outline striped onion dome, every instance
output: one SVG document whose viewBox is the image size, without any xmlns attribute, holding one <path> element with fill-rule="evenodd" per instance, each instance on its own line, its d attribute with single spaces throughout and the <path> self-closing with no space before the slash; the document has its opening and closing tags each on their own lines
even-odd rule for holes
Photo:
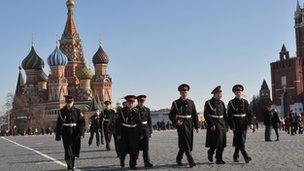
<svg viewBox="0 0 304 171">
<path fill-rule="evenodd" d="M 47 61 L 49 66 L 63 66 L 67 65 L 68 61 L 68 59 L 64 53 L 58 48 L 58 47 L 57 45 L 55 49 L 48 58 Z"/>
<path fill-rule="evenodd" d="M 39 57 L 34 48 L 34 46 L 33 44 L 29 53 L 24 59 L 25 60 L 23 60 L 21 65 L 24 70 L 28 70 L 35 69 L 39 70 L 43 68 L 44 67 L 44 63 L 43 59 Z"/>
</svg>

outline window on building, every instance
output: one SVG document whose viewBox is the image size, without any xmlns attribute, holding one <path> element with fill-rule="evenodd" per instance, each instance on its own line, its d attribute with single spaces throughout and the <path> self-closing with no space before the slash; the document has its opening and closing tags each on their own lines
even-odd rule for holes
<svg viewBox="0 0 304 171">
<path fill-rule="evenodd" d="M 281 84 L 282 86 L 286 86 L 287 85 L 287 81 L 286 76 L 282 76 L 281 79 Z"/>
</svg>

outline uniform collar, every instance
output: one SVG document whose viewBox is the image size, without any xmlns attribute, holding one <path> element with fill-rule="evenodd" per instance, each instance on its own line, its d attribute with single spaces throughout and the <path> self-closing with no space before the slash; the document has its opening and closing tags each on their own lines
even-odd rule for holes
<svg viewBox="0 0 304 171">
<path fill-rule="evenodd" d="M 183 100 L 181 96 L 179 99 L 181 101 L 186 101 L 186 103 L 189 99 L 188 98 L 184 99 Z"/>
<path fill-rule="evenodd" d="M 222 100 L 218 99 L 217 99 L 213 97 L 212 96 L 212 100 L 216 102 L 220 102 Z"/>
<path fill-rule="evenodd" d="M 143 106 L 137 105 L 137 108 L 144 109 L 145 108 L 144 104 Z"/>
<path fill-rule="evenodd" d="M 72 107 L 69 108 L 66 104 L 65 108 L 66 106 L 66 109 L 70 110 L 74 110 L 75 108 L 74 104 Z"/>
<path fill-rule="evenodd" d="M 243 101 L 243 98 L 240 99 L 236 97 L 234 99 L 237 101 Z"/>
</svg>

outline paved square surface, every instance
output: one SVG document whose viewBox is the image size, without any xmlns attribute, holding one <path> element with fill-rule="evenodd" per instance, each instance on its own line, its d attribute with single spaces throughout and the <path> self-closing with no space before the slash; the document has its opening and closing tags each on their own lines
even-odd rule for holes
<svg viewBox="0 0 304 171">
<path fill-rule="evenodd" d="M 178 149 L 177 146 L 177 134 L 175 130 L 167 131 L 155 131 L 150 142 L 150 153 L 151 160 L 155 166 L 151 170 L 241 170 L 295 170 L 304 171 L 304 135 L 290 136 L 284 132 L 280 132 L 281 137 L 279 142 L 263 142 L 264 132 L 263 128 L 255 133 L 248 133 L 247 146 L 248 152 L 253 159 L 251 163 L 245 165 L 242 157 L 239 164 L 232 161 L 233 149 L 231 145 L 232 139 L 232 132 L 228 131 L 228 146 L 224 152 L 224 159 L 227 164 L 219 166 L 208 162 L 207 157 L 207 149 L 204 147 L 206 131 L 202 130 L 197 134 L 195 133 L 193 156 L 198 166 L 191 169 L 187 166 L 181 167 L 177 167 L 175 160 Z M 0 171 L 37 171 L 44 170 L 49 171 L 54 170 L 66 170 L 62 163 L 65 163 L 62 142 L 55 142 L 54 136 L 46 135 L 40 136 L 26 136 L 8 137 L 0 138 Z M 113 142 L 111 151 L 106 151 L 104 145 L 98 148 L 94 146 L 89 147 L 87 144 L 89 135 L 87 133 L 82 142 L 81 156 L 76 161 L 76 167 L 80 170 L 120 170 L 119 161 L 115 154 Z M 139 170 L 146 170 L 143 166 L 142 153 L 140 153 L 138 164 Z M 185 155 L 182 162 L 187 164 Z M 128 158 L 126 158 L 126 166 L 128 166 Z"/>
</svg>

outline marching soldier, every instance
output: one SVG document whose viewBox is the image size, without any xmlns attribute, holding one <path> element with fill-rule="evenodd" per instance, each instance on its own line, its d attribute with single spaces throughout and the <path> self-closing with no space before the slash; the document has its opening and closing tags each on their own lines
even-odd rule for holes
<svg viewBox="0 0 304 171">
<path fill-rule="evenodd" d="M 84 137 L 85 120 L 84 119 L 83 115 L 79 109 L 75 108 L 74 103 L 74 97 L 72 96 L 65 96 L 66 105 L 61 109 L 59 114 L 58 116 L 56 128 L 56 141 L 60 141 L 62 137 L 65 153 L 65 162 L 66 160 L 68 170 L 74 170 L 74 167 L 75 157 L 79 157 L 80 152 L 81 140 L 81 136 Z"/>
<path fill-rule="evenodd" d="M 224 149 L 226 146 L 226 133 L 228 129 L 227 117 L 225 105 L 223 101 L 221 100 L 222 94 L 221 86 L 217 86 L 212 92 L 213 96 L 211 99 L 205 102 L 204 112 L 204 116 L 207 124 L 206 147 L 209 147 L 208 154 L 208 160 L 213 163 L 213 155 L 216 149 L 216 164 L 225 164 L 222 157 Z"/>
<path fill-rule="evenodd" d="M 253 117 L 252 114 L 248 101 L 242 98 L 242 92 L 244 91 L 244 87 L 242 85 L 238 84 L 238 85 L 233 86 L 232 90 L 235 94 L 235 98 L 229 101 L 228 108 L 228 120 L 231 131 L 232 129 L 234 134 L 233 139 L 233 146 L 235 147 L 235 151 L 233 157 L 234 162 L 239 162 L 239 152 L 240 150 L 242 154 L 246 163 L 248 163 L 252 160 L 249 156 L 245 149 L 245 145 L 248 126 L 250 125 L 250 128 L 253 129 L 252 120 Z"/>
<path fill-rule="evenodd" d="M 195 128 L 198 133 L 198 120 L 197 113 L 194 102 L 187 97 L 188 95 L 188 91 L 190 90 L 190 86 L 186 84 L 181 84 L 178 88 L 181 97 L 173 102 L 172 105 L 169 115 L 169 119 L 173 122 L 172 123 L 176 125 L 178 136 L 178 141 L 179 151 L 177 156 L 176 159 L 178 166 L 183 166 L 182 162 L 183 154 L 185 153 L 187 157 L 189 164 L 190 168 L 196 165 L 193 158 L 191 154 L 191 152 L 193 148 L 193 127 Z"/>
<path fill-rule="evenodd" d="M 142 128 L 141 127 L 141 123 L 138 110 L 134 107 L 134 103 L 136 98 L 137 97 L 133 95 L 129 95 L 124 98 L 128 101 L 126 107 L 122 108 L 118 117 L 117 122 L 117 126 L 116 131 L 118 136 L 118 140 L 121 142 L 120 151 L 120 164 L 122 168 L 126 165 L 124 163 L 126 155 L 128 154 L 130 155 L 130 159 L 129 163 L 130 169 L 137 169 L 136 164 L 136 162 L 138 158 L 140 139 L 141 137 L 140 132 Z"/>
<path fill-rule="evenodd" d="M 112 125 L 111 130 L 113 133 L 114 142 L 115 148 L 116 153 L 118 158 L 120 158 L 120 143 L 117 137 L 118 137 L 116 130 L 117 126 L 117 120 L 119 116 L 120 112 L 122 108 L 120 105 L 120 103 L 117 103 L 116 110 L 114 114 L 114 115 L 110 121 L 110 125 Z"/>
<path fill-rule="evenodd" d="M 100 115 L 100 112 L 98 108 L 95 113 L 90 117 L 91 122 L 89 123 L 91 123 L 90 130 L 90 136 L 88 144 L 90 146 L 92 143 L 92 139 L 93 141 L 94 134 L 96 134 L 96 144 L 99 148 L 100 143 L 100 139 L 99 132 L 101 128 L 102 118 Z"/>
<path fill-rule="evenodd" d="M 111 128 L 113 128 L 113 125 L 110 125 L 110 121 L 113 117 L 115 113 L 116 112 L 112 109 L 111 108 L 111 102 L 109 101 L 105 101 L 106 109 L 104 109 L 103 116 L 103 131 L 105 136 L 106 148 L 109 152 L 110 148 L 110 144 L 112 136 L 112 132 L 113 132 Z"/>
<path fill-rule="evenodd" d="M 142 124 L 141 134 L 143 138 L 141 139 L 140 144 L 140 150 L 144 151 L 143 152 L 143 156 L 144 162 L 145 167 L 153 167 L 153 164 L 151 164 L 149 154 L 149 139 L 151 138 L 152 132 L 152 122 L 150 113 L 150 109 L 145 106 L 144 104 L 146 100 L 146 95 L 141 95 L 137 97 L 138 104 L 136 108 L 138 109 L 140 115 L 140 119 Z"/>
</svg>

